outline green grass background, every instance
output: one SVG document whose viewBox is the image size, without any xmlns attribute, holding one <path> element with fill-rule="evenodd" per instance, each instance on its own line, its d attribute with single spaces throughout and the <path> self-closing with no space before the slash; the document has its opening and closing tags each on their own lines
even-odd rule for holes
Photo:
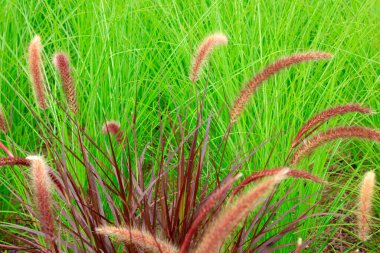
<svg viewBox="0 0 380 253">
<path fill-rule="evenodd" d="M 279 136 L 270 141 L 242 166 L 245 175 L 263 168 L 283 165 L 293 137 L 304 122 L 318 111 L 339 104 L 355 102 L 372 107 L 376 111 L 380 110 L 379 54 L 380 44 L 379 5 L 378 1 L 215 1 L 0 1 L 0 101 L 11 120 L 11 131 L 8 136 L 0 135 L 0 141 L 11 144 L 15 154 L 40 153 L 43 147 L 28 106 L 35 107 L 26 64 L 28 43 L 35 34 L 41 35 L 44 48 L 45 73 L 50 93 L 51 117 L 58 127 L 64 125 L 62 114 L 55 105 L 54 97 L 62 100 L 63 94 L 51 61 L 54 51 L 65 51 L 70 55 L 77 87 L 82 122 L 90 136 L 102 143 L 104 139 L 100 130 L 105 118 L 118 120 L 124 128 L 128 129 L 134 108 L 134 100 L 138 98 L 137 135 L 142 147 L 156 136 L 155 128 L 158 124 L 158 98 L 161 94 L 161 107 L 171 113 L 181 113 L 191 129 L 196 119 L 196 95 L 201 93 L 207 80 L 208 88 L 204 111 L 216 113 L 223 107 L 221 117 L 213 122 L 211 148 L 216 147 L 228 125 L 228 112 L 239 91 L 252 76 L 266 65 L 278 58 L 295 52 L 316 51 L 327 51 L 335 54 L 332 60 L 297 65 L 269 80 L 251 99 L 242 116 L 233 129 L 226 149 L 229 160 L 233 160 L 244 141 L 243 151 L 247 152 L 282 131 Z M 337 210 L 345 200 L 351 199 L 357 189 L 353 187 L 366 170 L 375 169 L 380 177 L 379 144 L 354 141 L 325 146 L 299 166 L 306 169 L 309 163 L 316 162 L 312 172 L 322 177 L 339 177 L 340 195 L 331 204 L 331 211 Z M 199 81 L 194 87 L 188 78 L 192 55 L 200 41 L 211 32 L 224 32 L 229 38 L 229 46 L 217 48 Z M 380 129 L 380 114 L 365 117 L 352 114 L 329 121 L 326 127 L 337 125 L 362 125 Z M 323 231 L 330 221 L 326 219 L 307 221 L 297 234 L 289 236 L 287 240 L 294 241 L 311 229 Z M 300 196 L 318 192 L 320 185 L 297 183 L 298 190 L 292 196 Z M 327 173 L 329 151 L 333 151 L 340 161 L 338 173 Z M 7 198 L 8 191 L 0 185 L 2 211 L 9 209 Z M 376 199 L 375 216 L 379 217 L 380 201 Z M 280 211 L 285 211 L 295 203 L 284 204 Z M 301 213 L 309 204 L 304 204 L 296 213 Z M 204 169 L 213 175 L 212 165 Z M 3 172 L 2 177 L 10 176 L 8 172 Z M 349 153 L 349 160 L 341 155 Z"/>
</svg>

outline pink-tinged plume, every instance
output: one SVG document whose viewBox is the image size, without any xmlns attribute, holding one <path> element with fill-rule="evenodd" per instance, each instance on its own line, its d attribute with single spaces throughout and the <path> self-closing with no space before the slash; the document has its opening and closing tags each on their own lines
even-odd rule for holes
<svg viewBox="0 0 380 253">
<path fill-rule="evenodd" d="M 142 231 L 134 228 L 120 227 L 108 226 L 104 226 L 96 229 L 97 233 L 109 236 L 114 236 L 117 241 L 122 241 L 128 245 L 134 245 L 138 247 L 146 252 L 159 253 L 177 253 L 178 249 L 173 245 L 163 240 L 157 238 L 152 235 L 148 232 Z"/>
<path fill-rule="evenodd" d="M 38 104 L 41 109 L 45 110 L 47 107 L 46 96 L 46 92 L 43 78 L 42 69 L 42 64 L 41 49 L 42 49 L 40 36 L 36 35 L 32 40 L 29 46 L 29 65 L 31 76 L 33 90 Z"/>
<path fill-rule="evenodd" d="M 78 108 L 77 103 L 76 93 L 71 73 L 69 60 L 65 53 L 56 53 L 53 58 L 53 62 L 59 72 L 61 78 L 62 84 L 70 110 L 75 114 L 76 113 Z"/>
<path fill-rule="evenodd" d="M 201 45 L 200 45 L 196 54 L 193 60 L 193 62 L 190 75 L 190 79 L 193 83 L 197 80 L 207 58 L 211 53 L 216 46 L 222 45 L 226 45 L 228 42 L 228 38 L 223 34 L 216 33 L 209 36 L 205 38 Z"/>
<path fill-rule="evenodd" d="M 51 200 L 50 189 L 51 183 L 48 168 L 45 162 L 42 157 L 36 156 L 30 156 L 26 158 L 30 161 L 31 169 L 31 179 L 35 197 L 36 205 L 38 212 L 41 225 L 41 230 L 46 234 L 46 238 L 48 242 L 54 251 L 58 252 L 56 247 L 55 238 L 55 232 L 54 221 L 53 216 L 51 212 Z"/>
<path fill-rule="evenodd" d="M 361 240 L 365 241 L 369 238 L 370 228 L 370 223 L 372 212 L 372 201 L 374 194 L 375 187 L 376 181 L 376 177 L 374 171 L 370 171 L 365 174 L 361 185 L 359 199 L 359 208 L 357 217 L 358 231 L 358 235 Z"/>
<path fill-rule="evenodd" d="M 320 146 L 328 142 L 333 141 L 337 139 L 341 139 L 346 138 L 344 139 L 356 138 L 380 142 L 380 132 L 373 129 L 366 128 L 362 127 L 336 127 L 338 128 L 333 128 L 323 133 L 317 135 L 299 147 L 294 153 L 292 158 L 290 164 L 297 164 L 303 157 L 307 155 Z"/>
<path fill-rule="evenodd" d="M 230 112 L 230 124 L 234 123 L 238 118 L 243 110 L 250 97 L 262 83 L 270 77 L 278 72 L 283 69 L 291 66 L 295 64 L 307 61 L 314 60 L 324 59 L 332 57 L 331 53 L 315 52 L 305 53 L 295 54 L 279 60 L 272 64 L 267 67 L 251 79 L 248 83 L 240 93 L 240 94 L 234 103 L 233 107 Z"/>
</svg>

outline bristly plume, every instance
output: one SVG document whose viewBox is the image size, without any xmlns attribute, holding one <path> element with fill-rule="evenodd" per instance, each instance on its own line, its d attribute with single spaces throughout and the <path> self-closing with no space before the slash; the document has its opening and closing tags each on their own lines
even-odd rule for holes
<svg viewBox="0 0 380 253">
<path fill-rule="evenodd" d="M 30 166 L 30 160 L 22 158 L 11 157 L 8 157 L 4 158 L 0 158 L 0 166 L 8 166 L 6 165 L 12 166 L 16 165 L 23 166 Z"/>
<path fill-rule="evenodd" d="M 315 52 L 311 52 L 307 53 L 295 54 L 279 60 L 272 64 L 267 67 L 259 73 L 252 79 L 249 82 L 242 91 L 234 103 L 233 107 L 230 113 L 230 124 L 234 123 L 238 118 L 243 110 L 250 97 L 261 84 L 270 77 L 278 72 L 283 69 L 291 66 L 298 63 L 313 60 L 326 59 L 332 57 L 331 53 Z"/>
<path fill-rule="evenodd" d="M 196 54 L 193 60 L 190 76 L 190 81 L 194 82 L 198 79 L 199 75 L 200 72 L 207 58 L 215 47 L 221 45 L 225 45 L 228 43 L 228 39 L 226 35 L 218 33 L 209 36 L 205 38 L 201 45 L 200 45 Z"/>
<path fill-rule="evenodd" d="M 370 228 L 370 223 L 372 212 L 372 200 L 374 193 L 376 181 L 376 177 L 374 171 L 370 171 L 365 174 L 361 185 L 359 199 L 359 208 L 357 217 L 358 231 L 358 235 L 361 240 L 365 241 L 369 238 Z"/>
<path fill-rule="evenodd" d="M 366 114 L 374 113 L 371 109 L 367 107 L 363 107 L 357 104 L 348 104 L 344 105 L 340 105 L 323 111 L 318 114 L 310 119 L 299 131 L 296 136 L 292 144 L 292 148 L 294 148 L 298 143 L 300 139 L 305 133 L 309 132 L 310 135 L 311 131 L 309 130 L 315 131 L 317 127 L 318 127 L 329 119 L 339 115 L 341 115 L 352 112 L 356 112 Z"/>
<path fill-rule="evenodd" d="M 263 170 L 252 174 L 245 179 L 236 187 L 231 195 L 230 199 L 231 199 L 242 189 L 247 185 L 260 179 L 265 178 L 263 177 L 273 176 L 279 173 L 282 173 L 283 170 L 289 168 L 274 168 L 276 169 Z M 319 183 L 326 183 L 324 180 L 306 171 L 296 170 L 298 169 L 289 169 L 287 176 L 296 178 L 300 178 L 310 180 Z"/>
<path fill-rule="evenodd" d="M 156 238 L 152 235 L 150 233 L 133 228 L 121 227 L 108 226 L 104 226 L 96 229 L 97 233 L 109 236 L 114 236 L 116 240 L 125 242 L 128 245 L 134 245 L 140 248 L 145 251 L 149 252 L 158 253 L 177 253 L 178 249 L 173 245 L 163 240 Z"/>
<path fill-rule="evenodd" d="M 47 108 L 46 96 L 46 92 L 43 78 L 42 69 L 42 62 L 41 51 L 42 49 L 40 36 L 36 35 L 32 40 L 29 46 L 29 66 L 31 75 L 32 85 L 37 102 L 40 108 L 44 110 Z"/>
<path fill-rule="evenodd" d="M 55 232 L 54 221 L 53 216 L 51 212 L 51 197 L 49 188 L 50 188 L 51 183 L 49 175 L 48 168 L 45 162 L 42 157 L 36 156 L 30 156 L 26 159 L 30 160 L 31 168 L 31 178 L 35 196 L 36 206 L 38 210 L 39 215 L 39 219 L 41 223 L 41 229 L 46 235 L 46 237 L 51 246 L 54 251 L 58 252 L 57 247 L 55 241 Z"/>
<path fill-rule="evenodd" d="M 123 131 L 120 130 L 120 125 L 118 122 L 111 120 L 112 121 L 108 121 L 103 125 L 102 130 L 103 133 L 106 134 L 110 133 L 110 134 L 115 136 L 118 143 L 122 143 L 123 139 Z"/>
<path fill-rule="evenodd" d="M 326 143 L 337 139 L 348 138 L 356 138 L 370 140 L 380 142 L 380 132 L 376 131 L 377 130 L 361 127 L 336 127 L 338 128 L 333 128 L 323 133 L 317 135 L 310 140 L 305 143 L 298 148 L 293 155 L 290 164 L 298 164 L 302 157 L 303 157 L 310 153 L 318 147 Z"/>
<path fill-rule="evenodd" d="M 5 135 L 7 131 L 7 123 L 3 108 L 0 103 L 0 131 L 2 131 Z"/>
<path fill-rule="evenodd" d="M 206 230 L 200 243 L 195 252 L 200 253 L 217 253 L 227 238 L 233 231 L 236 226 L 255 208 L 264 201 L 267 195 L 274 187 L 278 183 L 283 180 L 288 172 L 288 169 L 284 169 L 281 173 L 279 173 L 265 181 L 258 184 L 257 186 L 238 197 L 236 202 L 226 208 Z"/>
<path fill-rule="evenodd" d="M 70 69 L 70 65 L 69 60 L 66 54 L 62 52 L 60 53 L 56 53 L 53 58 L 53 62 L 59 72 L 61 78 L 62 84 L 66 97 L 70 109 L 74 114 L 76 113 L 78 108 L 77 103 L 76 93 Z"/>
<path fill-rule="evenodd" d="M 240 173 L 226 181 L 223 185 L 210 196 L 208 201 L 205 203 L 200 212 L 195 219 L 191 225 L 190 229 L 188 231 L 182 244 L 180 249 L 180 253 L 186 253 L 189 246 L 191 242 L 192 237 L 201 223 L 205 219 L 217 202 L 221 200 L 221 199 L 226 193 L 230 188 L 233 183 L 242 176 Z"/>
</svg>

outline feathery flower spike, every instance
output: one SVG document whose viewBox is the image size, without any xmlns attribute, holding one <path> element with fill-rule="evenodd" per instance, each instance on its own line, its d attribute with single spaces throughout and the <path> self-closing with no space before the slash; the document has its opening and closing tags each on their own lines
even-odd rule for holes
<svg viewBox="0 0 380 253">
<path fill-rule="evenodd" d="M 41 48 L 42 48 L 41 44 L 41 40 L 39 36 L 37 34 L 32 40 L 29 46 L 29 66 L 31 75 L 32 85 L 37 102 L 37 103 L 40 108 L 44 110 L 47 108 L 46 97 L 46 92 L 44 83 L 43 78 L 42 69 Z"/>
<path fill-rule="evenodd" d="M 201 45 L 199 47 L 197 53 L 194 58 L 193 61 L 190 76 L 190 80 L 193 82 L 197 81 L 200 72 L 208 56 L 216 46 L 222 45 L 226 45 L 228 42 L 228 38 L 223 34 L 216 33 L 209 36 L 205 38 Z"/>
<path fill-rule="evenodd" d="M 233 183 L 243 175 L 241 174 L 240 173 L 230 179 L 211 195 L 208 201 L 205 203 L 200 212 L 191 225 L 190 229 L 188 231 L 182 244 L 180 249 L 180 253 L 186 253 L 187 251 L 188 246 L 190 245 L 191 239 L 198 227 L 210 211 L 215 205 L 224 195 L 230 188 Z"/>
<path fill-rule="evenodd" d="M 380 142 L 380 132 L 373 129 L 361 127 L 336 127 L 338 128 L 333 128 L 323 133 L 317 135 L 307 142 L 299 147 L 293 155 L 290 164 L 298 164 L 302 157 L 303 157 L 310 153 L 318 147 L 326 143 L 337 139 L 346 138 L 356 138 L 370 140 Z"/>
<path fill-rule="evenodd" d="M 267 181 L 261 182 L 254 188 L 239 196 L 236 202 L 226 208 L 206 230 L 200 243 L 195 252 L 200 253 L 218 253 L 222 245 L 230 234 L 231 234 L 236 226 L 255 208 L 264 201 L 267 195 L 274 187 L 278 183 L 283 180 L 288 172 L 288 169 L 284 169 L 283 171 L 268 179 Z"/>
<path fill-rule="evenodd" d="M 74 114 L 76 113 L 78 108 L 77 103 L 76 94 L 71 73 L 70 68 L 69 60 L 66 54 L 61 52 L 62 53 L 56 53 L 53 58 L 53 62 L 55 66 L 59 72 L 61 78 L 62 84 L 66 97 L 70 109 Z"/>
<path fill-rule="evenodd" d="M 298 63 L 313 60 L 326 59 L 332 57 L 331 53 L 315 52 L 310 52 L 308 53 L 295 54 L 279 60 L 270 65 L 263 70 L 259 73 L 252 79 L 249 82 L 241 92 L 239 96 L 234 103 L 233 107 L 230 113 L 230 122 L 233 123 L 237 120 L 244 108 L 250 97 L 261 84 L 270 77 L 278 72 L 283 69 L 291 66 Z"/>
<path fill-rule="evenodd" d="M 273 176 L 279 173 L 282 173 L 282 170 L 288 168 L 274 168 L 276 169 L 264 170 L 260 171 L 252 174 L 245 179 L 236 187 L 231 195 L 230 199 L 231 199 L 242 189 L 248 184 L 249 184 L 265 177 L 272 176 Z M 300 178 L 310 180 L 319 183 L 324 183 L 326 182 L 322 179 L 308 172 L 295 169 L 289 169 L 288 173 L 287 174 L 288 177 Z"/>
<path fill-rule="evenodd" d="M 154 236 L 147 232 L 142 231 L 134 228 L 120 227 L 108 226 L 104 226 L 96 229 L 97 233 L 109 236 L 114 236 L 116 240 L 124 242 L 129 245 L 133 245 L 137 246 L 143 250 L 150 252 L 157 253 L 176 253 L 179 251 L 176 247 L 165 241 L 154 237 Z"/>
<path fill-rule="evenodd" d="M 325 122 L 331 118 L 336 116 L 341 115 L 352 112 L 355 112 L 367 114 L 374 113 L 371 109 L 367 107 L 363 107 L 357 104 L 347 104 L 345 105 L 340 105 L 323 111 L 319 113 L 308 121 L 299 131 L 296 136 L 292 144 L 292 148 L 294 148 L 298 143 L 300 139 L 304 134 L 312 129 L 312 128 Z M 315 130 L 314 128 L 313 131 Z"/>
<path fill-rule="evenodd" d="M 376 181 L 376 177 L 374 171 L 370 171 L 364 174 L 360 190 L 359 201 L 359 208 L 357 217 L 358 231 L 359 237 L 362 241 L 366 241 L 369 237 L 370 227 L 370 218 L 372 214 L 372 200 L 374 193 Z"/>
<path fill-rule="evenodd" d="M 36 156 L 30 156 L 26 158 L 30 161 L 31 167 L 31 175 L 32 183 L 34 191 L 36 204 L 38 211 L 39 215 L 39 219 L 41 223 L 41 229 L 46 235 L 48 241 L 56 252 L 58 252 L 57 247 L 55 241 L 55 230 L 53 217 L 51 211 L 51 197 L 49 188 L 50 188 L 51 183 L 49 175 L 48 168 L 45 162 L 42 157 Z"/>
</svg>

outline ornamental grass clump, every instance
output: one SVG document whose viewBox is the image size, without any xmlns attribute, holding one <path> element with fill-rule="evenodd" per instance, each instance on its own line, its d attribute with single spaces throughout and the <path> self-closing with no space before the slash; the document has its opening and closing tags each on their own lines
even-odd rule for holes
<svg viewBox="0 0 380 253">
<path fill-rule="evenodd" d="M 295 245 L 293 235 L 303 229 L 302 225 L 305 220 L 325 216 L 337 216 L 337 213 L 313 213 L 320 201 L 320 193 L 314 193 L 314 197 L 299 190 L 297 182 L 286 186 L 287 181 L 299 181 L 303 184 L 319 183 L 322 188 L 328 181 L 302 167 L 298 169 L 281 164 L 274 168 L 248 168 L 256 170 L 243 176 L 243 168 L 257 151 L 254 147 L 247 153 L 241 148 L 234 153 L 238 159 L 229 157 L 224 148 L 230 140 L 231 126 L 241 114 L 249 98 L 262 82 L 282 69 L 303 61 L 326 59 L 332 56 L 328 53 L 306 53 L 296 54 L 279 60 L 262 71 L 244 88 L 230 112 L 229 126 L 223 138 L 219 139 L 213 135 L 213 122 L 223 120 L 220 114 L 207 116 L 204 106 L 207 89 L 201 99 L 197 100 L 195 128 L 191 128 L 179 111 L 160 110 L 157 120 L 153 123 L 156 127 L 145 143 L 138 143 L 137 99 L 136 97 L 133 120 L 126 130 L 121 130 L 120 124 L 115 121 L 108 121 L 102 126 L 97 126 L 99 131 L 116 139 L 101 137 L 105 140 L 100 144 L 87 133 L 85 121 L 79 107 L 68 57 L 65 53 L 54 53 L 53 62 L 59 73 L 67 103 L 56 103 L 57 110 L 61 110 L 68 127 L 54 126 L 51 110 L 41 114 L 37 110 L 47 108 L 45 89 L 42 74 L 41 49 L 40 38 L 36 37 L 32 42 L 29 49 L 31 77 L 38 104 L 37 108 L 30 107 L 34 122 L 30 122 L 41 141 L 40 156 L 26 156 L 16 143 L 0 144 L 8 157 L 0 157 L 0 166 L 9 168 L 17 177 L 5 178 L 11 197 L 9 201 L 17 200 L 20 218 L 15 222 L 0 222 L 0 232 L 10 237 L 0 243 L 0 249 L 33 252 L 123 252 L 208 253 L 224 251 L 229 252 L 267 252 L 283 248 L 294 251 Z M 316 148 L 333 139 L 357 137 L 379 141 L 379 131 L 373 129 L 357 127 L 334 128 L 324 133 L 309 137 L 317 127 L 331 117 L 349 112 L 371 113 L 369 108 L 352 104 L 327 110 L 307 123 L 296 136 L 291 165 L 295 164 Z M 222 34 L 213 34 L 206 38 L 195 54 L 190 76 L 193 83 L 197 80 L 207 57 L 216 46 L 227 44 L 227 37 Z M 320 238 L 314 234 L 304 232 L 305 243 L 298 243 L 296 253 Z M 24 188 L 23 192 L 32 197 L 30 201 L 11 187 L 13 178 Z M 297 213 L 297 207 L 308 200 L 313 203 L 310 208 Z M 357 222 L 368 218 L 368 212 L 362 210 Z M 289 198 L 290 194 L 297 191 L 298 198 Z M 8 144 L 15 151 L 16 157 L 8 149 Z M 287 209 L 284 213 L 280 207 L 285 204 Z M 362 201 L 367 211 L 369 205 Z M 301 144 L 304 139 L 310 141 Z M 369 230 L 363 227 L 368 235 Z M 368 193 L 363 198 L 368 199 Z"/>
</svg>

